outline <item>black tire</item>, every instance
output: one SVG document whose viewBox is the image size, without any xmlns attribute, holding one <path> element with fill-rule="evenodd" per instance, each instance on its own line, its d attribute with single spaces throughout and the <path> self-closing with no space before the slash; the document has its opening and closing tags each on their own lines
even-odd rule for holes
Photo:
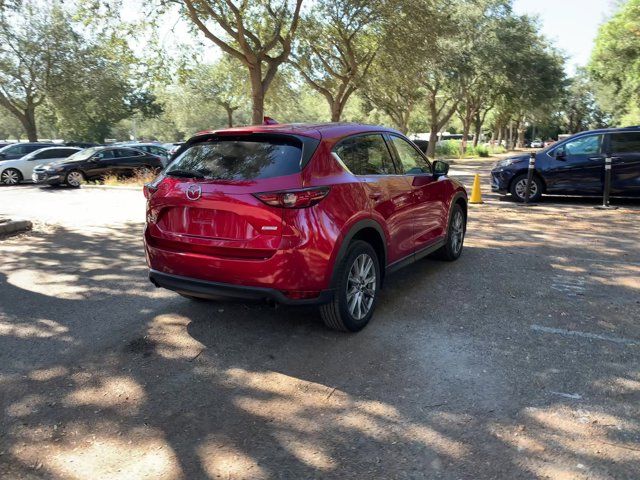
<svg viewBox="0 0 640 480">
<path fill-rule="evenodd" d="M 66 174 L 65 179 L 65 183 L 69 186 L 73 188 L 79 188 L 86 179 L 83 173 L 78 170 L 71 170 Z M 80 181 L 76 181 L 76 179 L 79 175 Z"/>
<path fill-rule="evenodd" d="M 16 185 L 22 182 L 23 177 L 20 171 L 16 169 L 12 168 L 6 168 L 0 175 L 0 182 L 5 185 Z"/>
<path fill-rule="evenodd" d="M 466 229 L 467 218 L 463 209 L 457 202 L 452 207 L 445 245 L 438 250 L 433 255 L 434 257 L 445 261 L 454 261 L 458 259 L 462 253 Z"/>
<path fill-rule="evenodd" d="M 344 258 L 337 267 L 335 291 L 334 297 L 331 302 L 320 307 L 320 314 L 326 326 L 332 329 L 341 331 L 356 332 L 364 328 L 369 322 L 373 315 L 378 299 L 381 283 L 381 269 L 376 252 L 370 244 L 364 241 L 356 240 L 350 245 Z M 360 285 L 356 286 L 350 277 L 353 268 L 358 269 L 358 265 L 363 265 L 364 269 L 368 264 L 367 257 L 372 260 L 375 277 L 371 282 L 365 284 L 366 279 L 370 279 L 370 268 L 366 271 L 364 279 L 360 277 Z M 353 309 L 350 310 L 347 289 L 351 287 L 356 292 L 351 294 L 352 301 L 354 299 Z M 350 311 L 358 309 L 358 313 Z M 356 265 L 356 262 L 364 262 L 361 264 Z M 374 286 L 373 291 L 370 286 Z"/>
<path fill-rule="evenodd" d="M 518 202 L 524 202 L 526 189 L 527 173 L 523 173 L 516 176 L 512 181 L 510 185 L 510 191 L 512 198 Z M 531 183 L 531 193 L 529 199 L 530 202 L 535 202 L 539 201 L 542 195 L 543 186 L 542 182 L 538 176 L 534 174 Z"/>
</svg>

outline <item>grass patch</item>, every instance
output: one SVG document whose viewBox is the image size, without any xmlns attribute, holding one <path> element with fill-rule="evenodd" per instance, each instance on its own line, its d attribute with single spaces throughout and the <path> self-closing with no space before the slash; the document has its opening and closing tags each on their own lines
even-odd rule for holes
<svg viewBox="0 0 640 480">
<path fill-rule="evenodd" d="M 133 175 L 126 176 L 108 175 L 104 176 L 101 181 L 95 183 L 112 186 L 141 186 L 154 180 L 158 175 L 156 171 L 145 169 L 140 169 L 135 171 Z"/>
</svg>

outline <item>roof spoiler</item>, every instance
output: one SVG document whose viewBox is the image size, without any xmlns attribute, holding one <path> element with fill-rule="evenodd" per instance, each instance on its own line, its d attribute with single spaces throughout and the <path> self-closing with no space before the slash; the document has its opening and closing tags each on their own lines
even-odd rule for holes
<svg viewBox="0 0 640 480">
<path fill-rule="evenodd" d="M 272 118 L 267 116 L 264 116 L 263 119 L 263 125 L 276 125 L 280 122 L 278 122 Z"/>
</svg>

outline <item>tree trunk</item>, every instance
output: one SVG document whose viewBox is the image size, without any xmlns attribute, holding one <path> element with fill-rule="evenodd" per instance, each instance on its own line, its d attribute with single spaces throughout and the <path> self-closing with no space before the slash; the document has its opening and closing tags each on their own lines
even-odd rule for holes
<svg viewBox="0 0 640 480">
<path fill-rule="evenodd" d="M 229 106 L 224 106 L 225 110 L 227 114 L 227 123 L 229 128 L 232 128 L 233 126 L 233 115 L 234 109 Z"/>
<path fill-rule="evenodd" d="M 250 80 L 251 78 L 252 100 L 252 125 L 261 125 L 264 121 L 264 91 L 262 79 L 262 73 L 260 65 L 249 66 Z"/>
<path fill-rule="evenodd" d="M 473 144 L 474 148 L 478 146 L 481 134 L 482 134 L 482 123 L 481 119 L 479 115 L 476 115 L 476 118 L 474 122 L 474 135 Z"/>
<path fill-rule="evenodd" d="M 346 102 L 338 100 L 334 100 L 330 102 L 331 118 L 331 122 L 339 122 Z"/>
<path fill-rule="evenodd" d="M 19 119 L 23 126 L 29 142 L 37 142 L 38 138 L 37 133 L 37 129 L 35 119 L 35 108 L 31 108 L 27 107 L 27 109 L 24 113 Z"/>
<path fill-rule="evenodd" d="M 436 145 L 438 138 L 437 133 L 438 135 L 438 125 L 431 124 L 430 130 L 430 134 L 428 146 L 427 153 L 426 152 L 427 157 L 432 159 L 435 158 L 435 153 Z"/>
<path fill-rule="evenodd" d="M 463 123 L 463 136 L 461 144 L 461 148 L 462 156 L 466 154 L 468 139 L 467 141 L 471 128 L 471 119 L 467 118 L 465 118 L 462 123 Z"/>
</svg>

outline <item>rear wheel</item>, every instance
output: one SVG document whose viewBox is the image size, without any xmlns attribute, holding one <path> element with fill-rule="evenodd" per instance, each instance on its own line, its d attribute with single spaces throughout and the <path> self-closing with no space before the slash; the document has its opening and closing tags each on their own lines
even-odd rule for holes
<svg viewBox="0 0 640 480">
<path fill-rule="evenodd" d="M 344 259 L 338 266 L 337 281 L 334 297 L 331 302 L 320 307 L 320 313 L 325 324 L 330 328 L 337 330 L 353 332 L 359 331 L 367 325 L 371 318 L 375 309 L 380 288 L 380 267 L 378 258 L 375 251 L 370 244 L 359 240 L 351 244 Z"/>
<path fill-rule="evenodd" d="M 84 180 L 84 176 L 81 172 L 76 170 L 71 170 L 73 171 L 68 172 L 65 178 L 65 182 L 70 186 L 76 188 L 80 187 Z"/>
<path fill-rule="evenodd" d="M 445 245 L 435 252 L 434 256 L 445 261 L 453 261 L 458 259 L 462 252 L 465 234 L 466 232 L 466 216 L 462 208 L 459 204 L 455 204 L 452 208 L 451 217 L 449 224 L 446 241 Z"/>
<path fill-rule="evenodd" d="M 18 184 L 23 180 L 22 175 L 20 171 L 12 168 L 7 168 L 9 169 L 4 170 L 0 176 L 0 180 L 3 184 L 8 185 L 14 185 Z"/>
<path fill-rule="evenodd" d="M 511 195 L 516 201 L 521 202 L 525 201 L 527 182 L 527 173 L 521 174 L 515 177 L 511 183 L 510 190 Z M 540 200 L 542 193 L 542 181 L 534 174 L 531 181 L 529 201 L 536 202 Z"/>
</svg>

